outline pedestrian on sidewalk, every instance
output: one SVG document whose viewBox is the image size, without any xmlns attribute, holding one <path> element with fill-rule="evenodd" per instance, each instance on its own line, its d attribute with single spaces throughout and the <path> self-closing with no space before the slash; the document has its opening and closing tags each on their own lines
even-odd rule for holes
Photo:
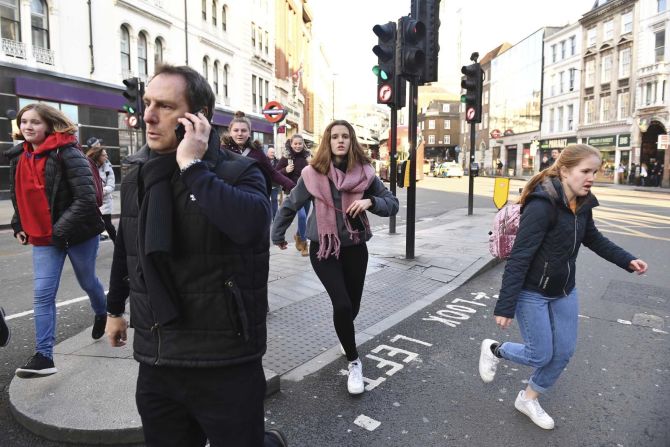
<svg viewBox="0 0 670 447">
<path fill-rule="evenodd" d="M 124 346 L 127 339 L 127 322 L 124 316 L 125 302 L 129 296 L 134 333 L 133 356 L 140 363 L 135 397 L 147 446 L 204 446 L 208 439 L 211 446 L 286 446 L 286 441 L 276 429 L 265 432 L 263 403 L 266 387 L 262 361 L 266 346 L 267 283 L 269 268 L 269 241 L 270 207 L 266 182 L 256 160 L 219 149 L 219 137 L 210 124 L 215 106 L 215 96 L 207 80 L 190 67 L 161 65 L 147 86 L 144 96 L 147 144 L 123 162 L 128 169 L 121 190 L 123 201 L 110 278 L 107 332 L 111 346 Z M 175 129 L 179 125 L 184 127 L 183 139 L 177 136 Z"/>
<path fill-rule="evenodd" d="M 303 169 L 308 165 L 308 161 L 312 154 L 306 149 L 302 135 L 298 134 L 294 134 L 286 143 L 286 157 L 282 157 L 276 168 L 279 172 L 287 177 L 297 184 Z M 298 212 L 298 229 L 294 237 L 296 249 L 300 252 L 302 256 L 308 256 L 308 245 L 306 233 L 306 223 L 311 201 L 306 201 L 303 207 Z"/>
<path fill-rule="evenodd" d="M 99 235 L 105 228 L 97 207 L 93 173 L 75 138 L 76 126 L 61 111 L 42 103 L 34 103 L 23 107 L 17 116 L 18 131 L 13 135 L 16 140 L 25 140 L 4 153 L 10 162 L 9 185 L 14 214 L 11 222 L 15 237 L 21 245 L 32 245 L 34 289 L 34 314 L 36 343 L 35 354 L 15 372 L 19 378 L 42 377 L 58 372 L 53 361 L 56 326 L 56 298 L 65 258 L 69 258 L 79 284 L 88 295 L 94 314 L 92 337 L 97 340 L 104 334 L 106 311 L 104 289 L 95 272 L 96 258 L 99 245 Z"/>
<path fill-rule="evenodd" d="M 316 154 L 308 166 L 304 168 L 297 185 L 280 208 L 272 228 L 272 241 L 283 250 L 287 248 L 285 233 L 296 214 L 308 201 L 313 201 L 315 209 L 309 216 L 307 224 L 307 236 L 310 241 L 309 248 L 310 261 L 317 275 L 328 293 L 333 305 L 333 319 L 336 333 L 349 363 L 347 387 L 349 393 L 353 395 L 364 393 L 364 386 L 361 361 L 356 347 L 354 321 L 359 311 L 366 273 L 368 257 L 366 242 L 372 236 L 365 210 L 386 217 L 396 214 L 399 207 L 398 200 L 385 187 L 380 179 L 376 176 L 370 160 L 357 140 L 354 128 L 346 120 L 335 120 L 327 126 Z"/>
<path fill-rule="evenodd" d="M 268 197 L 271 192 L 272 183 L 279 184 L 288 193 L 295 185 L 295 183 L 280 173 L 272 167 L 268 158 L 261 147 L 254 146 L 251 136 L 251 121 L 245 116 L 244 112 L 237 111 L 229 126 L 230 137 L 221 141 L 223 148 L 237 154 L 256 160 L 266 179 Z"/>
<path fill-rule="evenodd" d="M 594 223 L 591 210 L 599 204 L 590 189 L 601 164 L 600 152 L 592 146 L 576 143 L 565 148 L 555 163 L 548 169 L 534 176 L 525 186 L 519 201 L 522 206 L 521 220 L 513 249 L 505 267 L 501 288 L 494 312 L 496 324 L 503 329 L 508 328 L 516 316 L 524 343 L 503 342 L 487 339 L 481 343 L 479 370 L 483 382 L 492 382 L 500 358 L 536 368 L 525 390 L 520 391 L 515 402 L 516 409 L 525 414 L 538 426 L 545 429 L 554 429 L 554 421 L 540 406 L 537 398 L 552 387 L 567 365 L 576 348 L 578 321 L 578 295 L 575 286 L 575 265 L 579 247 L 583 244 L 601 257 L 630 272 L 645 273 L 648 265 L 601 235 Z"/>
<path fill-rule="evenodd" d="M 279 195 L 281 191 L 281 186 L 273 182 L 270 196 L 271 206 L 271 216 L 273 221 L 279 207 Z M 271 164 L 272 168 L 276 170 L 277 165 L 279 161 L 276 157 L 275 150 L 274 146 L 270 146 L 267 150 L 266 154 Z"/>
<path fill-rule="evenodd" d="M 113 193 L 115 189 L 115 177 L 112 165 L 109 161 L 107 152 L 102 146 L 102 141 L 95 137 L 92 137 L 87 140 L 87 145 L 88 149 L 86 155 L 93 160 L 98 168 L 103 187 L 103 202 L 101 207 L 99 208 L 105 225 L 105 229 L 109 237 L 114 243 L 116 236 L 116 230 L 112 222 L 113 202 Z M 106 237 L 101 236 L 101 240 L 106 240 Z"/>
</svg>

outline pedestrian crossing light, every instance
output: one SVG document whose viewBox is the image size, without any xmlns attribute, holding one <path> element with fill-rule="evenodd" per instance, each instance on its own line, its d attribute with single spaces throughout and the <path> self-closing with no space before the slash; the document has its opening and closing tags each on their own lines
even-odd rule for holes
<svg viewBox="0 0 670 447">
<path fill-rule="evenodd" d="M 461 87 L 465 89 L 465 93 L 461 95 L 461 102 L 465 104 L 466 120 L 470 123 L 481 123 L 482 105 L 483 73 L 480 64 L 476 63 L 462 67 L 461 71 L 464 76 L 461 82 Z"/>
</svg>

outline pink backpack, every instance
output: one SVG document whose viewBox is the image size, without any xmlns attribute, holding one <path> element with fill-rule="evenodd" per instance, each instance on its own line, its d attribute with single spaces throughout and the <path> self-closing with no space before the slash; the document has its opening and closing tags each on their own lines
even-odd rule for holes
<svg viewBox="0 0 670 447">
<path fill-rule="evenodd" d="M 494 218 L 493 229 L 489 233 L 489 250 L 492 256 L 501 260 L 508 259 L 512 251 L 516 236 L 518 231 L 521 213 L 521 204 L 511 204 L 504 207 L 497 212 Z"/>
</svg>

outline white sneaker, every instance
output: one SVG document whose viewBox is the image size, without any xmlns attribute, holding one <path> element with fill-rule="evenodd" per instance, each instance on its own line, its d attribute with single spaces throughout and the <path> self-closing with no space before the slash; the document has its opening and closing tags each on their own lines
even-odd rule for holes
<svg viewBox="0 0 670 447">
<path fill-rule="evenodd" d="M 347 382 L 347 387 L 349 394 L 354 395 L 362 394 L 364 391 L 364 384 L 362 370 L 362 365 L 359 359 L 349 362 L 348 370 L 349 369 L 348 381 Z"/>
<path fill-rule="evenodd" d="M 519 392 L 519 393 L 515 401 L 515 408 L 519 411 L 526 415 L 538 426 L 548 430 L 553 429 L 555 424 L 553 419 L 542 409 L 537 399 L 532 399 L 526 400 L 524 390 Z"/>
<path fill-rule="evenodd" d="M 501 360 L 493 354 L 490 347 L 495 343 L 499 343 L 497 341 L 490 339 L 484 339 L 481 345 L 479 364 L 479 371 L 481 379 L 486 383 L 490 382 L 494 379 L 499 361 Z"/>
</svg>

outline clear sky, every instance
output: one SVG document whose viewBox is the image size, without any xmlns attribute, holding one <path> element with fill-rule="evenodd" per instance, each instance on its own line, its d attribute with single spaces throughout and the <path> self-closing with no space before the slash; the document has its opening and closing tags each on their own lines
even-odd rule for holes
<svg viewBox="0 0 670 447">
<path fill-rule="evenodd" d="M 503 42 L 515 44 L 543 26 L 561 26 L 578 21 L 581 16 L 592 8 L 595 0 L 441 0 L 446 9 L 443 14 L 440 32 L 441 47 L 440 56 L 455 60 L 454 72 L 459 72 L 461 65 L 468 63 L 470 53 L 477 50 L 482 56 Z M 313 34 L 325 46 L 336 76 L 336 92 L 338 109 L 346 103 L 376 102 L 376 81 L 371 69 L 378 61 L 371 50 L 378 40 L 372 31 L 373 25 L 394 21 L 410 12 L 410 0 L 309 0 L 309 4 L 314 13 Z M 461 60 L 456 60 L 458 34 L 460 9 Z M 444 77 L 441 66 L 440 81 Z"/>
</svg>

